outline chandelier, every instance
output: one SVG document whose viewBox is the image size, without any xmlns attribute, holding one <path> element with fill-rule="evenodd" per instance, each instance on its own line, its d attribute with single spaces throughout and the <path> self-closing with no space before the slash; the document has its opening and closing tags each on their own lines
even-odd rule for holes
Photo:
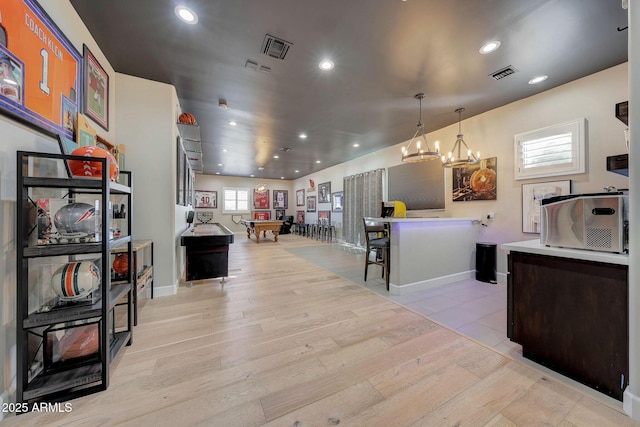
<svg viewBox="0 0 640 427">
<path fill-rule="evenodd" d="M 442 155 L 442 159 L 443 167 L 451 168 L 454 167 L 460 167 L 473 164 L 476 164 L 480 162 L 480 154 L 478 151 L 475 155 L 469 148 L 463 139 L 463 135 L 461 131 L 461 113 L 466 109 L 462 108 L 455 109 L 459 116 L 459 129 L 457 138 L 452 149 L 447 156 Z M 463 145 L 466 150 L 463 155 L 462 149 Z"/>
<path fill-rule="evenodd" d="M 419 162 L 433 160 L 440 157 L 438 145 L 436 141 L 435 151 L 432 151 L 427 141 L 424 129 L 424 125 L 421 119 L 421 103 L 425 93 L 417 93 L 414 97 L 420 101 L 419 120 L 417 126 L 418 128 L 413 137 L 409 142 L 406 147 L 402 146 L 402 162 Z M 417 140 L 415 146 L 415 152 L 410 151 L 412 147 L 414 140 Z M 421 146 L 420 136 L 424 143 L 424 147 Z"/>
<path fill-rule="evenodd" d="M 264 166 L 260 166 L 259 168 L 258 166 L 258 170 L 262 171 L 262 182 L 258 183 L 255 187 L 255 191 L 258 193 L 264 192 L 267 190 L 268 186 L 266 182 L 264 182 Z"/>
</svg>

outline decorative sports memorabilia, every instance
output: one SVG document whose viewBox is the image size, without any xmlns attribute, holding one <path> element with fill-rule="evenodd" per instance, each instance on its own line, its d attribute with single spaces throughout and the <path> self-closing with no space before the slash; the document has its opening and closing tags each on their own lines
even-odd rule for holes
<svg viewBox="0 0 640 427">
<path fill-rule="evenodd" d="M 123 275 L 127 273 L 128 272 L 129 264 L 128 266 L 129 259 L 128 254 L 124 253 L 123 253 L 116 256 L 112 264 L 112 267 L 114 271 L 118 274 Z"/>
<path fill-rule="evenodd" d="M 55 293 L 64 301 L 70 301 L 80 299 L 85 297 L 95 290 L 99 288 L 101 280 L 100 272 L 97 266 L 91 261 L 78 261 L 68 263 L 57 269 L 51 280 L 51 285 Z"/>
<path fill-rule="evenodd" d="M 195 208 L 217 208 L 217 191 L 211 191 L 195 190 Z"/>
<path fill-rule="evenodd" d="M 0 44 L 0 108 L 32 124 L 72 139 L 74 135 L 75 120 L 81 98 L 82 66 L 82 58 L 71 43 L 34 0 L 3 0 L 0 9 L 0 20 L 6 36 L 6 44 Z"/>
<path fill-rule="evenodd" d="M 73 328 L 66 330 L 64 334 L 59 340 L 57 346 L 59 355 L 62 360 L 66 360 L 89 356 L 98 352 L 99 346 L 99 331 L 98 324 L 94 323 Z"/>
<path fill-rule="evenodd" d="M 114 156 L 109 152 L 100 147 L 92 146 L 86 146 L 75 149 L 71 154 L 75 156 L 96 157 L 107 158 L 109 165 L 109 179 L 114 182 L 117 181 L 119 172 L 119 167 Z M 101 162 L 86 160 L 87 161 L 73 160 L 68 161 L 71 172 L 74 176 L 92 178 L 101 178 L 102 174 L 102 166 Z"/>
<path fill-rule="evenodd" d="M 68 236 L 83 237 L 87 235 L 95 234 L 96 230 L 96 216 L 94 206 L 86 203 L 70 203 L 60 208 L 54 215 L 54 223 L 58 233 L 62 236 Z"/>
<path fill-rule="evenodd" d="M 197 122 L 195 118 L 191 113 L 186 112 L 179 115 L 179 123 L 193 125 L 197 125 Z"/>
</svg>

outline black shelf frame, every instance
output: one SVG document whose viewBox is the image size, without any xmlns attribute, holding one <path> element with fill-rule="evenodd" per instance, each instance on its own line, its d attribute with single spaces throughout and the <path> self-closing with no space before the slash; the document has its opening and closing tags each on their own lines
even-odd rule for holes
<svg viewBox="0 0 640 427">
<path fill-rule="evenodd" d="M 111 364 L 126 345 L 131 345 L 133 338 L 133 299 L 132 274 L 128 273 L 125 281 L 117 284 L 111 284 L 110 251 L 112 247 L 126 245 L 130 264 L 132 260 L 132 227 L 131 172 L 121 170 L 120 175 L 128 185 L 112 182 L 105 172 L 100 179 L 76 177 L 41 177 L 29 176 L 29 159 L 46 159 L 65 162 L 64 168 L 69 175 L 68 160 L 100 162 L 103 171 L 109 170 L 108 160 L 103 158 L 19 151 L 17 155 L 17 300 L 17 361 L 16 402 L 59 402 L 108 389 Z M 34 231 L 27 212 L 34 205 L 29 195 L 30 188 L 59 189 L 71 198 L 79 194 L 96 194 L 100 201 L 102 238 L 98 242 L 43 245 L 29 245 L 29 234 Z M 100 296 L 95 303 L 58 307 L 46 312 L 30 312 L 29 291 L 30 260 L 36 258 L 68 256 L 71 261 L 78 255 L 100 254 L 101 279 Z M 99 362 L 71 365 L 65 369 L 57 372 L 40 372 L 31 379 L 29 372 L 33 364 L 29 350 L 29 337 L 40 328 L 90 319 L 100 319 Z M 109 203 L 112 195 L 125 195 L 127 200 L 127 236 L 109 240 L 111 221 Z M 114 321 L 116 306 L 126 306 L 126 326 L 120 326 L 117 332 Z M 58 165 L 59 175 L 63 173 Z"/>
</svg>

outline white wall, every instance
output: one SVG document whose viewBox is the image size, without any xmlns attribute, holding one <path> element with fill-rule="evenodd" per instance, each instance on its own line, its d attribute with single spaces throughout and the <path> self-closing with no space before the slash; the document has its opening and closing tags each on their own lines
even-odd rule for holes
<svg viewBox="0 0 640 427">
<path fill-rule="evenodd" d="M 446 201 L 445 211 L 437 214 L 442 217 L 486 217 L 488 212 L 495 212 L 495 220 L 482 230 L 479 240 L 498 243 L 537 239 L 539 235 L 522 233 L 521 184 L 529 183 L 571 179 L 573 193 L 601 192 L 605 186 L 612 185 L 618 188 L 628 188 L 628 178 L 606 171 L 606 156 L 626 153 L 623 131 L 627 127 L 615 117 L 615 104 L 628 100 L 628 64 L 623 64 L 564 85 L 470 118 L 462 121 L 462 131 L 466 142 L 475 151 L 480 151 L 483 157 L 497 157 L 497 201 L 452 202 L 451 170 L 445 170 Z M 587 173 L 582 174 L 523 181 L 514 181 L 514 135 L 579 118 L 587 118 Z M 309 178 L 317 183 L 331 181 L 332 192 L 342 190 L 342 177 L 378 168 L 386 168 L 400 164 L 400 149 L 408 140 L 394 146 L 295 180 L 294 190 L 308 187 Z M 431 144 L 440 141 L 443 152 L 453 146 L 458 130 L 458 123 L 426 135 Z M 498 252 L 498 272 L 504 275 L 506 271 L 506 253 Z"/>
<path fill-rule="evenodd" d="M 197 212 L 204 211 L 209 211 L 213 213 L 213 218 L 212 222 L 221 223 L 230 229 L 236 234 L 235 239 L 241 238 L 246 235 L 246 228 L 233 222 L 230 214 L 223 214 L 222 209 L 223 195 L 222 191 L 223 187 L 236 187 L 253 189 L 260 183 L 267 183 L 269 189 L 271 218 L 275 218 L 275 210 L 273 207 L 273 190 L 284 190 L 288 191 L 288 207 L 285 214 L 295 216 L 295 194 L 293 194 L 293 181 L 289 180 L 260 179 L 256 178 L 234 177 L 212 175 L 198 174 L 196 178 L 195 186 L 196 190 L 209 191 L 217 191 L 218 200 L 216 209 L 208 209 L 200 208 L 196 210 Z M 241 216 L 245 219 L 252 218 L 252 215 L 246 214 Z M 253 212 L 252 203 L 250 200 L 250 208 Z"/>
<path fill-rule="evenodd" d="M 115 117 L 118 123 L 117 142 L 126 146 L 125 168 L 132 171 L 133 193 L 133 239 L 152 239 L 154 243 L 154 295 L 161 296 L 175 294 L 182 272 L 182 252 L 177 237 L 186 227 L 186 207 L 176 205 L 175 200 L 176 189 L 177 137 L 177 120 L 179 109 L 175 88 L 170 85 L 117 73 L 114 88 L 120 106 Z"/>
</svg>

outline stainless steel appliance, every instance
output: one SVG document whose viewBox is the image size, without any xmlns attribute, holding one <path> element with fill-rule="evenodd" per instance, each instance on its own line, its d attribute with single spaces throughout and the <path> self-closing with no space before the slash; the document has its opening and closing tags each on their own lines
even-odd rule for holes
<svg viewBox="0 0 640 427">
<path fill-rule="evenodd" d="M 541 244 L 548 246 L 584 249 L 600 251 L 621 253 L 628 250 L 628 195 L 624 192 L 618 192 L 587 194 L 575 194 L 552 197 L 541 201 Z"/>
</svg>

